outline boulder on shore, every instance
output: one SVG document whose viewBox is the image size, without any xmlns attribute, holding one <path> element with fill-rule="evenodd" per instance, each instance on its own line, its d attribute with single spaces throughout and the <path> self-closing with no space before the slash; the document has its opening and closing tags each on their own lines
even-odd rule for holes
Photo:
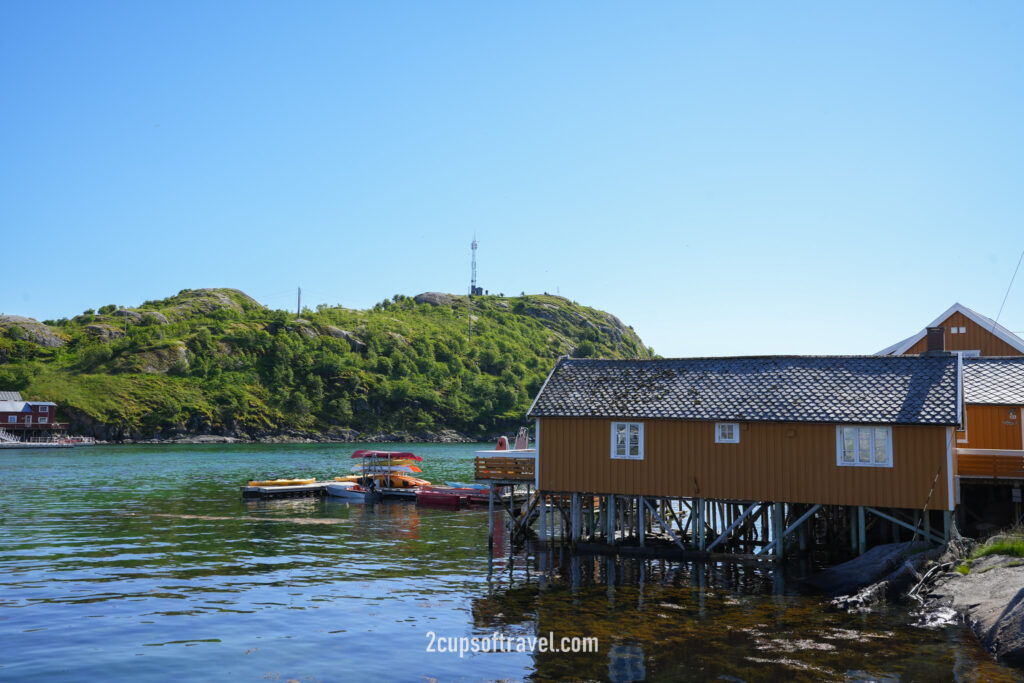
<svg viewBox="0 0 1024 683">
<path fill-rule="evenodd" d="M 805 582 L 832 596 L 856 594 L 861 589 L 874 583 L 898 569 L 911 551 L 912 544 L 908 542 L 881 545 L 873 547 L 862 555 L 842 564 L 829 568 L 810 577 Z"/>
<path fill-rule="evenodd" d="M 967 574 L 951 571 L 942 575 L 928 593 L 928 601 L 931 608 L 948 607 L 957 611 L 990 653 L 1005 662 L 1015 665 L 1024 665 L 1024 560 L 1000 555 L 989 555 L 973 561 Z"/>
</svg>

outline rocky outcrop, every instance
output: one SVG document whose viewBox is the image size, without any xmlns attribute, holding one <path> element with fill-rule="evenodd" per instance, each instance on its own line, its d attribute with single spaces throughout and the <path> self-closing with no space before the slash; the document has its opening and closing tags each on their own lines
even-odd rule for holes
<svg viewBox="0 0 1024 683">
<path fill-rule="evenodd" d="M 240 290 L 225 288 L 203 288 L 205 289 L 184 290 L 167 302 L 172 304 L 162 309 L 168 318 L 174 320 L 183 320 L 198 315 L 206 315 L 224 309 L 242 313 L 247 310 L 262 309 L 263 306 Z"/>
<path fill-rule="evenodd" d="M 351 332 L 329 325 L 324 325 L 320 327 L 324 333 L 335 338 L 342 338 L 348 341 L 351 350 L 355 352 L 363 352 L 367 350 L 367 345 L 362 341 L 356 337 Z"/>
<path fill-rule="evenodd" d="M 136 324 L 141 323 L 143 319 L 143 314 L 136 311 L 125 309 L 116 309 L 109 314 L 113 317 L 123 318 L 127 317 L 131 323 Z"/>
<path fill-rule="evenodd" d="M 831 596 L 852 596 L 864 588 L 879 581 L 899 568 L 905 561 L 912 549 L 911 543 L 895 543 L 876 546 L 859 556 L 845 563 L 823 570 L 807 579 L 805 582 Z"/>
<path fill-rule="evenodd" d="M 187 368 L 188 362 L 187 348 L 183 342 L 178 342 L 170 346 L 135 353 L 117 360 L 113 369 L 118 372 L 129 372 L 149 374 L 165 374 L 176 366 L 183 366 Z"/>
<path fill-rule="evenodd" d="M 956 614 L 969 626 L 988 651 L 1004 662 L 1015 665 L 1024 665 L 1024 559 L 993 554 L 968 562 L 963 560 L 971 550 L 971 541 L 954 540 L 944 546 L 921 552 L 907 543 L 877 546 L 860 557 L 812 576 L 805 582 L 835 597 L 833 606 L 849 610 L 869 610 L 878 605 L 911 597 L 923 603 L 922 623 L 945 623 Z"/>
<path fill-rule="evenodd" d="M 151 324 L 168 325 L 170 321 L 162 313 L 155 311 L 143 311 L 142 313 L 143 321 Z"/>
<path fill-rule="evenodd" d="M 943 573 L 927 593 L 927 603 L 930 610 L 953 608 L 972 630 L 988 651 L 1004 662 L 1016 665 L 1024 665 L 1024 560 L 1000 555 L 988 555 L 972 562 L 966 574 L 953 570 Z"/>
<path fill-rule="evenodd" d="M 425 292 L 413 297 L 414 301 L 419 304 L 425 303 L 434 306 L 451 306 L 455 300 L 451 295 L 438 292 Z"/>
<path fill-rule="evenodd" d="M 0 333 L 8 333 L 12 328 L 21 330 L 24 340 L 33 342 L 45 347 L 52 348 L 63 346 L 66 342 L 65 338 L 56 331 L 32 318 L 14 315 L 0 315 Z"/>
<path fill-rule="evenodd" d="M 83 331 L 92 336 L 102 343 L 109 343 L 114 340 L 125 336 L 124 330 L 104 323 L 95 323 L 82 327 Z"/>
<path fill-rule="evenodd" d="M 320 336 L 320 333 L 311 326 L 314 324 L 307 320 L 300 318 L 296 318 L 293 322 L 286 327 L 290 331 L 296 331 L 303 337 L 307 339 L 313 339 Z"/>
</svg>

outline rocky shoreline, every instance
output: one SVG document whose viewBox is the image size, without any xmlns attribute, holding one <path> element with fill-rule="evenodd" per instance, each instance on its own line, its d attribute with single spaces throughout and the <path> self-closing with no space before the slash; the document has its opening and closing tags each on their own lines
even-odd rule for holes
<svg viewBox="0 0 1024 683">
<path fill-rule="evenodd" d="M 186 434 L 162 437 L 143 438 L 97 439 L 95 443 L 103 445 L 120 445 L 203 444 L 248 444 L 262 443 L 266 444 L 313 443 L 480 443 L 481 439 L 468 436 L 453 430 L 443 430 L 439 432 L 425 432 L 413 433 L 401 431 L 395 432 L 367 434 L 348 429 L 326 432 L 287 431 L 258 434 L 237 433 L 233 435 L 199 434 Z M 493 440 L 488 438 L 483 441 Z"/>
<path fill-rule="evenodd" d="M 1020 536 L 994 536 L 982 544 L 963 539 L 950 541 L 943 547 L 925 550 L 907 543 L 877 546 L 858 558 L 816 574 L 808 580 L 809 584 L 835 597 L 831 604 L 840 609 L 867 611 L 886 603 L 914 601 L 920 605 L 920 625 L 937 625 L 957 619 L 969 626 L 986 649 L 1000 661 L 1015 666 L 1024 666 L 1024 559 L 997 553 L 969 559 L 987 546 L 1009 539 L 1023 540 Z"/>
</svg>

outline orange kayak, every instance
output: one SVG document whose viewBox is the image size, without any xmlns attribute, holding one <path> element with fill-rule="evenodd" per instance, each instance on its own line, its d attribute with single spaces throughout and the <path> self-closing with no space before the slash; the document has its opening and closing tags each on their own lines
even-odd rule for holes
<svg viewBox="0 0 1024 683">
<path fill-rule="evenodd" d="M 412 488 L 431 485 L 429 481 L 406 475 L 392 473 L 390 476 L 390 488 Z M 361 479 L 373 478 L 379 486 L 388 486 L 388 473 L 374 473 L 376 474 L 358 475 L 353 475 L 342 477 L 335 477 L 335 481 L 344 482 L 354 482 L 358 483 Z"/>
</svg>

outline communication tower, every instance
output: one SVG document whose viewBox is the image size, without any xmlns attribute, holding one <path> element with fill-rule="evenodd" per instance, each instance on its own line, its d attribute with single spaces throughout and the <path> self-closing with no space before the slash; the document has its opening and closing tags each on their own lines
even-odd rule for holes
<svg viewBox="0 0 1024 683">
<path fill-rule="evenodd" d="M 476 251 L 478 245 L 475 234 L 471 244 L 471 282 L 467 299 L 467 315 L 469 324 L 468 335 L 468 341 L 472 342 L 472 296 L 482 294 L 482 289 L 478 288 L 476 284 Z"/>
<path fill-rule="evenodd" d="M 471 261 L 471 283 L 469 292 L 470 296 L 483 294 L 482 288 L 478 288 L 476 284 L 477 280 L 476 261 L 476 252 L 478 244 L 475 235 L 471 244 L 471 252 L 472 256 Z"/>
</svg>

